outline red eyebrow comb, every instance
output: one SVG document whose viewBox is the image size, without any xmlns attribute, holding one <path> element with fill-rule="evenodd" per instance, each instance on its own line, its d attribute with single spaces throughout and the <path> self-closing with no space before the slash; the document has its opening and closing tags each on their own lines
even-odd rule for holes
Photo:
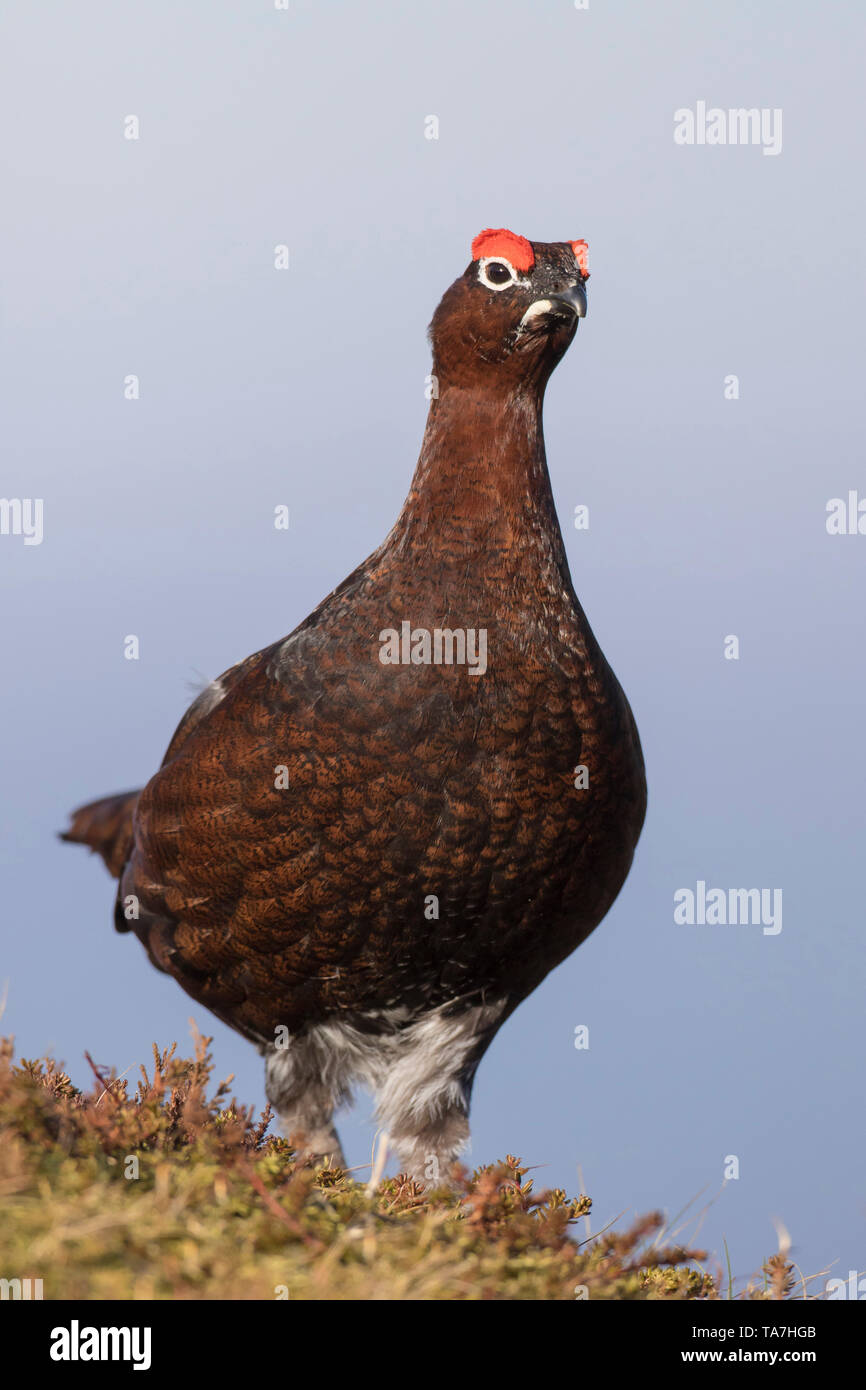
<svg viewBox="0 0 866 1390">
<path fill-rule="evenodd" d="M 490 257 L 500 256 L 509 261 L 517 271 L 528 272 L 536 264 L 532 245 L 527 239 L 504 228 L 495 229 L 489 228 L 482 231 L 473 239 L 471 251 L 473 260 Z M 586 240 L 580 239 L 569 242 L 577 261 L 581 274 L 585 279 L 589 278 L 588 261 L 588 244 Z"/>
<path fill-rule="evenodd" d="M 585 279 L 589 277 L 588 264 L 588 243 L 582 239 L 570 243 L 582 275 Z"/>
<path fill-rule="evenodd" d="M 477 260 L 483 257 L 501 256 L 512 264 L 517 271 L 526 272 L 534 266 L 535 258 L 531 243 L 526 238 L 519 236 L 504 228 L 496 229 L 487 229 L 480 232 L 472 242 L 472 259 Z"/>
</svg>

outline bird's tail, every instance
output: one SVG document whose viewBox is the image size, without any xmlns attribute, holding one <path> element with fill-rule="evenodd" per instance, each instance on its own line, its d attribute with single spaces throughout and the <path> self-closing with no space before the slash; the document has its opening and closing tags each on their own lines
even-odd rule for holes
<svg viewBox="0 0 866 1390">
<path fill-rule="evenodd" d="M 101 856 L 113 877 L 119 878 L 131 850 L 133 839 L 133 814 L 141 792 L 136 790 L 100 799 L 80 807 L 72 813 L 70 827 L 59 834 L 62 840 L 86 845 Z"/>
</svg>

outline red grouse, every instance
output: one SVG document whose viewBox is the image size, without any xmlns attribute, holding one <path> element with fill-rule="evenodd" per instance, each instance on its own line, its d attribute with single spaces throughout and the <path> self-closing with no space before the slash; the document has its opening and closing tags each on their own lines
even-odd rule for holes
<svg viewBox="0 0 866 1390">
<path fill-rule="evenodd" d="M 439 303 L 431 324 L 434 391 L 419 460 L 404 508 L 386 540 L 289 636 L 231 668 L 197 698 L 181 721 L 157 773 L 144 789 L 79 808 L 64 838 L 92 846 L 120 881 L 114 920 L 119 931 L 134 930 L 154 963 L 214 1014 L 253 1041 L 265 1055 L 267 1095 L 305 1155 L 342 1160 L 332 1114 L 357 1082 L 367 1087 L 406 1172 L 433 1179 L 466 1145 L 471 1086 L 480 1059 L 510 1012 L 600 923 L 624 883 L 643 822 L 646 794 L 642 754 L 632 713 L 576 599 L 552 498 L 541 431 L 545 385 L 586 311 L 586 242 L 537 243 L 503 230 L 486 230 L 473 241 L 471 263 Z"/>
</svg>

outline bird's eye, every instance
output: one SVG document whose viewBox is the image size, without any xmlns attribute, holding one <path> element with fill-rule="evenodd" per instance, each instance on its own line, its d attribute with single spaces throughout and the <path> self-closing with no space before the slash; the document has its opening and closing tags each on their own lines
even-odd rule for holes
<svg viewBox="0 0 866 1390">
<path fill-rule="evenodd" d="M 487 277 L 494 283 L 499 284 L 503 284 L 512 278 L 509 268 L 501 262 L 492 262 L 487 267 Z"/>
<path fill-rule="evenodd" d="M 510 263 L 502 259 L 483 261 L 479 271 L 479 278 L 489 289 L 501 289 L 516 280 L 516 275 Z"/>
</svg>

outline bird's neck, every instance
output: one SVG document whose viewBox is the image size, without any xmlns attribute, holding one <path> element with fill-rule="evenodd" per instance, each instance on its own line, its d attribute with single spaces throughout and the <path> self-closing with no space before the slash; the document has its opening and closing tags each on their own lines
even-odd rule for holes
<svg viewBox="0 0 866 1390">
<path fill-rule="evenodd" d="M 532 387 L 499 398 L 467 387 L 446 386 L 431 405 L 418 464 L 404 507 L 389 539 L 391 549 L 415 564 L 434 558 L 441 573 L 453 569 L 496 584 L 518 573 L 526 577 L 543 578 L 551 587 L 572 589 L 547 469 L 542 428 L 542 390 Z"/>
</svg>

